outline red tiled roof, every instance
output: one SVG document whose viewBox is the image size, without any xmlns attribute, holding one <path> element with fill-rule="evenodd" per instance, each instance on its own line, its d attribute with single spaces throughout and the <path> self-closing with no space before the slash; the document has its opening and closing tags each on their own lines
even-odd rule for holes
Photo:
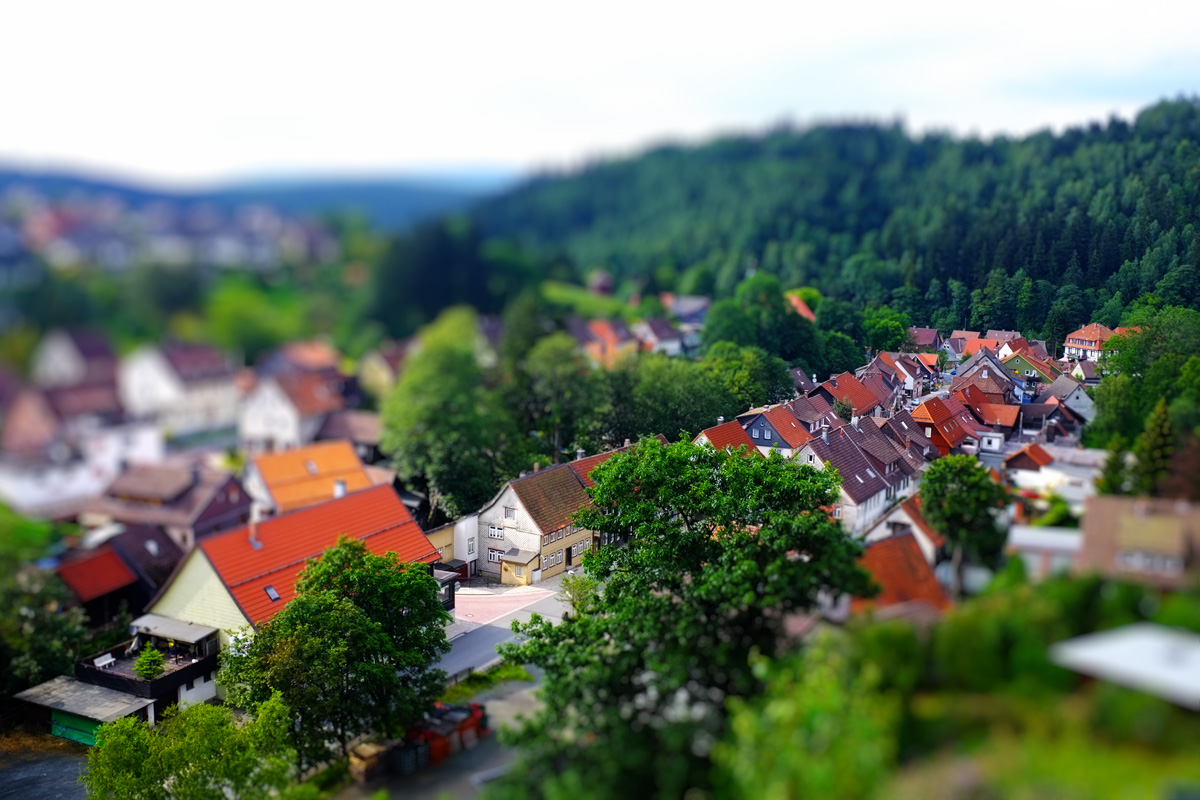
<svg viewBox="0 0 1200 800">
<path fill-rule="evenodd" d="M 950 605 L 950 600 L 936 579 L 915 538 L 910 532 L 884 539 L 868 545 L 859 563 L 871 576 L 881 591 L 873 598 L 852 598 L 851 611 L 857 613 L 874 608 L 884 608 L 897 604 L 918 601 L 927 603 L 938 609 L 947 609 Z"/>
<path fill-rule="evenodd" d="M 259 522 L 254 536 L 260 547 L 252 546 L 248 528 L 241 528 L 204 539 L 199 545 L 247 618 L 256 626 L 268 620 L 295 596 L 295 581 L 310 559 L 317 558 L 343 535 L 362 541 L 374 555 L 393 551 L 401 562 L 432 562 L 438 560 L 438 553 L 412 518 L 391 486 L 378 486 L 296 512 Z M 272 586 L 281 599 L 275 602 L 265 593 L 268 586 Z"/>
<path fill-rule="evenodd" d="M 1045 450 L 1035 443 L 1030 445 L 1005 459 L 1005 463 L 1024 454 L 1040 467 L 1046 466 L 1052 463 L 1053 459 Z"/>
<path fill-rule="evenodd" d="M 976 338 L 966 340 L 962 352 L 962 356 L 968 356 L 973 354 L 982 348 L 986 348 L 993 353 L 997 352 L 1002 342 L 995 339 Z"/>
<path fill-rule="evenodd" d="M 130 585 L 136 581 L 136 576 L 110 546 L 104 545 L 91 552 L 67 560 L 58 567 L 57 573 L 81 602 L 85 603 Z"/>
<path fill-rule="evenodd" d="M 848 401 L 851 405 L 855 415 L 859 415 L 872 409 L 881 402 L 872 391 L 865 386 L 849 372 L 845 372 L 820 385 L 837 399 Z"/>
<path fill-rule="evenodd" d="M 938 333 L 937 329 L 916 327 L 911 327 L 907 330 L 913 343 L 918 347 L 934 346 L 938 338 Z"/>
<path fill-rule="evenodd" d="M 980 336 L 980 332 L 957 329 L 951 332 L 950 338 L 973 339 L 978 339 Z"/>
<path fill-rule="evenodd" d="M 774 406 L 764 411 L 764 416 L 784 441 L 793 449 L 801 447 L 813 438 L 790 410 L 783 406 Z"/>
<path fill-rule="evenodd" d="M 922 502 L 919 495 L 915 494 L 904 499 L 900 504 L 914 524 L 932 541 L 935 546 L 940 547 L 944 545 L 945 541 L 944 537 L 932 527 L 922 513 Z"/>
<path fill-rule="evenodd" d="M 741 446 L 745 446 L 749 452 L 756 452 L 756 448 L 752 440 L 738 421 L 732 420 L 716 426 L 703 430 L 696 440 L 703 436 L 712 447 L 718 450 Z"/>
<path fill-rule="evenodd" d="M 302 417 L 331 413 L 342 409 L 346 403 L 333 380 L 319 373 L 292 372 L 276 375 L 276 381 Z"/>
<path fill-rule="evenodd" d="M 568 464 L 585 488 L 590 488 L 596 484 L 591 477 L 594 470 L 613 456 L 634 446 L 630 445 L 572 461 Z M 669 444 L 664 436 L 660 434 L 655 436 L 662 444 Z"/>
<path fill-rule="evenodd" d="M 957 446 L 968 434 L 956 418 L 954 410 L 950 407 L 940 398 L 931 398 L 910 413 L 913 420 L 924 426 L 931 426 L 940 432 L 941 438 L 952 448 Z"/>
</svg>

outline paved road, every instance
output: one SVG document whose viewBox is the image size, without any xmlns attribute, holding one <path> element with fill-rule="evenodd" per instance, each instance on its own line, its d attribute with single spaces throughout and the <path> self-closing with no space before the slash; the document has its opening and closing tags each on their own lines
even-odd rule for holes
<svg viewBox="0 0 1200 800">
<path fill-rule="evenodd" d="M 461 621 L 487 620 L 453 640 L 451 651 L 441 659 L 440 667 L 451 675 L 470 667 L 477 668 L 495 659 L 497 645 L 516 639 L 510 628 L 513 620 L 528 622 L 534 612 L 557 621 L 569 606 L 558 598 L 556 584 L 543 587 L 552 591 L 522 592 L 509 591 L 501 595 L 481 595 L 459 594 L 456 598 L 456 617 Z M 503 597 L 507 602 L 507 606 L 498 610 L 496 606 L 499 601 L 490 597 Z"/>
<path fill-rule="evenodd" d="M 0 800 L 84 800 L 86 793 L 78 778 L 86 765 L 86 755 L 63 753 L 40 753 L 6 756 L 0 764 Z"/>
</svg>

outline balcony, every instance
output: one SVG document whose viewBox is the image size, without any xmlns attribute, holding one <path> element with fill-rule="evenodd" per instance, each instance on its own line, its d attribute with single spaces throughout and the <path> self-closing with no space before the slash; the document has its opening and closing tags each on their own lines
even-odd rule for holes
<svg viewBox="0 0 1200 800">
<path fill-rule="evenodd" d="M 152 681 L 146 681 L 139 677 L 134 669 L 139 653 L 126 654 L 134 640 L 129 640 L 76 661 L 75 678 L 83 682 L 157 700 L 175 696 L 180 686 L 216 671 L 219 665 L 217 654 L 203 655 L 196 653 L 180 657 L 180 662 L 176 663 L 164 652 L 164 672 Z M 94 666 L 98 659 L 105 660 L 103 656 L 112 656 L 114 660 L 103 667 Z"/>
</svg>

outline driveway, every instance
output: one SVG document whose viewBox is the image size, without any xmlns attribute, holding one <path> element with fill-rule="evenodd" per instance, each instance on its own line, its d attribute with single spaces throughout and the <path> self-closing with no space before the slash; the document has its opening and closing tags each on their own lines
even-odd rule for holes
<svg viewBox="0 0 1200 800">
<path fill-rule="evenodd" d="M 496 732 L 502 725 L 511 725 L 519 714 L 528 714 L 539 706 L 535 694 L 538 683 L 510 682 L 478 694 L 471 701 L 486 704 L 492 732 L 472 750 L 459 752 L 436 766 L 422 770 L 411 776 L 389 775 L 365 785 L 353 785 L 336 796 L 334 800 L 366 800 L 382 789 L 388 797 L 407 800 L 464 800 L 478 796 L 482 779 L 500 772 L 514 760 L 516 751 L 499 743 Z"/>
<path fill-rule="evenodd" d="M 81 753 L 19 753 L 0 757 L 0 800 L 83 800 L 86 796 L 85 787 L 77 780 L 86 767 L 87 756 Z"/>
</svg>

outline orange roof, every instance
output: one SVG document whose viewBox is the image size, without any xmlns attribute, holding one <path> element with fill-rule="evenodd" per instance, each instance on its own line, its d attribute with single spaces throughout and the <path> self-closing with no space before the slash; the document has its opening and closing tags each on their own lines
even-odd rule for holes
<svg viewBox="0 0 1200 800">
<path fill-rule="evenodd" d="M 1102 349 L 1105 342 L 1117 333 L 1100 323 L 1091 323 L 1066 335 L 1066 341 L 1070 346 L 1085 349 Z M 1097 343 L 1093 346 L 1071 343 L 1072 339 Z"/>
<path fill-rule="evenodd" d="M 591 476 L 594 470 L 613 456 L 629 449 L 634 446 L 633 444 L 568 462 L 570 467 L 585 488 L 592 488 L 595 484 Z M 660 434 L 655 436 L 663 445 L 669 444 L 664 436 Z"/>
<path fill-rule="evenodd" d="M 815 314 L 804 300 L 796 294 L 786 296 L 792 309 L 801 316 L 811 322 L 815 323 L 816 319 Z"/>
<path fill-rule="evenodd" d="M 948 608 L 951 602 L 937 580 L 911 532 L 887 538 L 868 545 L 859 563 L 871 576 L 881 591 L 873 598 L 852 598 L 851 609 L 853 613 L 910 602 L 924 602 L 940 610 Z"/>
<path fill-rule="evenodd" d="M 764 415 L 768 421 L 784 441 L 793 449 L 801 447 L 814 437 L 804 428 L 795 415 L 782 405 L 778 405 L 765 410 Z"/>
<path fill-rule="evenodd" d="M 834 398 L 850 402 L 855 415 L 864 413 L 881 404 L 880 399 L 849 372 L 845 372 L 821 384 Z"/>
<path fill-rule="evenodd" d="M 997 351 L 1002 343 L 997 339 L 973 338 L 965 341 L 962 353 L 963 357 L 970 356 L 980 349 L 985 347 L 994 353 Z"/>
<path fill-rule="evenodd" d="M 958 445 L 968 434 L 956 418 L 954 410 L 939 398 L 931 398 L 910 412 L 910 416 L 919 423 L 926 425 L 930 425 L 939 431 L 941 437 L 952 448 Z"/>
<path fill-rule="evenodd" d="M 438 559 L 438 554 L 390 486 L 380 486 L 256 524 L 255 538 L 259 546 L 252 544 L 249 529 L 244 527 L 204 539 L 199 546 L 246 617 L 256 626 L 268 620 L 295 596 L 295 581 L 310 559 L 317 558 L 343 535 L 363 541 L 373 554 L 394 552 L 400 561 L 431 563 Z M 267 593 L 269 586 L 280 599 L 274 601 Z"/>
<path fill-rule="evenodd" d="M 936 370 L 938 365 L 938 354 L 934 353 L 917 353 L 912 356 L 928 367 Z"/>
<path fill-rule="evenodd" d="M 1030 445 L 1005 459 L 1005 463 L 1023 454 L 1027 455 L 1030 459 L 1040 467 L 1046 466 L 1052 463 L 1054 459 L 1043 449 L 1036 443 Z"/>
<path fill-rule="evenodd" d="M 351 443 L 345 440 L 333 440 L 313 444 L 302 448 L 259 456 L 253 462 L 267 489 L 279 510 L 285 512 L 307 507 L 333 498 L 336 481 L 343 481 L 346 493 L 355 492 L 372 486 L 372 482 Z"/>
<path fill-rule="evenodd" d="M 988 401 L 986 396 L 981 389 L 972 384 L 954 394 L 955 398 L 971 409 L 983 424 L 988 425 L 998 424 L 1005 427 L 1012 427 L 1016 425 L 1020 409 L 1018 405 L 995 404 Z"/>
<path fill-rule="evenodd" d="M 111 547 L 104 545 L 95 550 L 66 561 L 58 566 L 57 573 L 81 602 L 85 603 L 130 585 L 136 581 L 136 576 Z"/>
<path fill-rule="evenodd" d="M 951 332 L 950 338 L 961 338 L 967 340 L 980 338 L 980 332 L 957 329 Z"/>
<path fill-rule="evenodd" d="M 697 436 L 695 441 L 703 436 L 713 448 L 719 450 L 741 446 L 745 446 L 750 453 L 757 452 L 756 446 L 739 422 L 732 420 L 704 430 Z"/>
</svg>

